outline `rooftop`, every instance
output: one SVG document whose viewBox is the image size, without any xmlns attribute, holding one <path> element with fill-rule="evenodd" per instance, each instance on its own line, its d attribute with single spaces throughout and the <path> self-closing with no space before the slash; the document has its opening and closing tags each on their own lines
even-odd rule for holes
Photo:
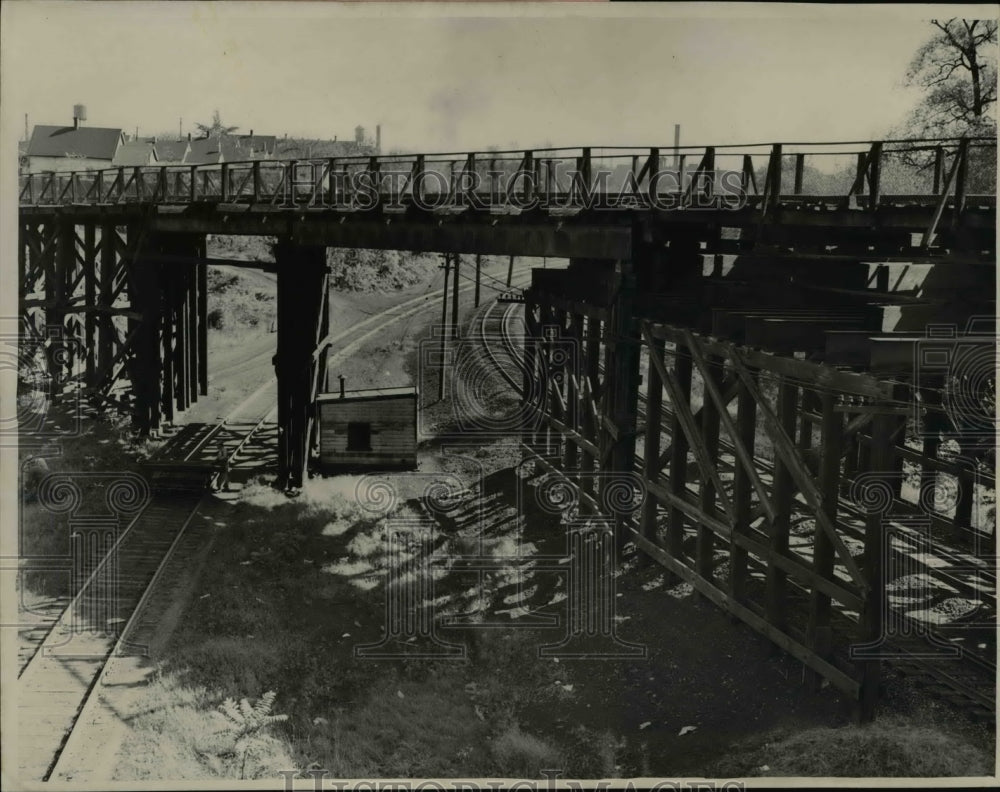
<svg viewBox="0 0 1000 792">
<path fill-rule="evenodd" d="M 323 403 L 394 398 L 417 395 L 417 389 L 411 385 L 404 387 L 393 387 L 356 390 L 348 390 L 343 397 L 336 391 L 319 395 L 316 401 Z"/>
<path fill-rule="evenodd" d="M 79 128 L 42 125 L 35 125 L 27 150 L 28 156 L 75 157 L 112 160 L 123 139 L 122 128 L 80 127 Z"/>
</svg>

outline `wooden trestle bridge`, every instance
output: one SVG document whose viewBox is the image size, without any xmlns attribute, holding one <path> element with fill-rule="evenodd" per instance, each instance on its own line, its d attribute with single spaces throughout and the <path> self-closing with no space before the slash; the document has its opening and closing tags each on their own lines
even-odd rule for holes
<svg viewBox="0 0 1000 792">
<path fill-rule="evenodd" d="M 979 656 L 987 666 L 995 649 L 994 535 L 976 516 L 979 491 L 994 489 L 995 430 L 977 396 L 955 390 L 994 377 L 996 201 L 967 189 L 984 156 L 995 169 L 994 139 L 656 149 L 567 149 L 150 167 L 21 177 L 19 288 L 26 341 L 47 349 L 52 387 L 104 403 L 121 399 L 119 384 L 132 383 L 127 404 L 140 431 L 151 431 L 208 392 L 206 234 L 276 236 L 278 418 L 281 483 L 301 485 L 314 421 L 313 402 L 324 386 L 328 332 L 326 246 L 569 258 L 567 271 L 537 270 L 525 295 L 530 378 L 548 361 L 538 406 L 546 426 L 526 437 L 563 471 L 637 474 L 645 493 L 640 512 L 618 522 L 619 541 L 633 541 L 650 558 L 804 662 L 816 682 L 828 680 L 873 713 L 882 660 L 894 651 L 925 659 L 945 645 L 887 609 L 887 583 L 902 567 L 921 575 L 934 548 L 949 547 L 948 579 L 957 596 L 980 598 Z M 889 194 L 883 174 L 905 153 L 929 158 L 920 194 Z M 830 156 L 850 157 L 855 177 L 831 194 L 809 184 Z M 568 342 L 577 352 L 556 359 L 553 350 Z"/>
</svg>

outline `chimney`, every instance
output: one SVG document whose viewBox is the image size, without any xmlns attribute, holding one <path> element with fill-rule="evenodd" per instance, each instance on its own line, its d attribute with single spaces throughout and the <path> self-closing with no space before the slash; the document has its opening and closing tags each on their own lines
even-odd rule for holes
<svg viewBox="0 0 1000 792">
<path fill-rule="evenodd" d="M 77 104 L 73 106 L 73 121 L 74 129 L 79 129 L 81 121 L 86 121 L 86 107 L 82 104 Z"/>
<path fill-rule="evenodd" d="M 680 142 L 681 128 L 680 124 L 675 124 L 674 135 L 674 164 L 673 166 L 676 171 L 680 166 L 679 154 L 680 154 L 679 150 Z"/>
<path fill-rule="evenodd" d="M 365 131 L 363 126 L 359 125 L 355 129 L 355 142 L 359 145 L 363 144 L 364 140 Z"/>
<path fill-rule="evenodd" d="M 376 150 L 376 154 L 381 154 L 381 125 L 377 123 L 376 128 L 376 140 L 375 144 Z"/>
<path fill-rule="evenodd" d="M 345 377 L 342 375 L 338 375 L 339 379 L 340 393 L 340 397 L 345 399 L 345 392 L 346 394 L 345 385 Z"/>
</svg>

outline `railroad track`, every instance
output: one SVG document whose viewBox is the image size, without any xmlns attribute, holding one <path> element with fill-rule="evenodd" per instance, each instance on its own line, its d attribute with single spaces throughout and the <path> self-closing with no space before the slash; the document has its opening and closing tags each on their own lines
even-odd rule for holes
<svg viewBox="0 0 1000 792">
<path fill-rule="evenodd" d="M 995 720 L 996 628 L 996 578 L 990 565 L 966 552 L 936 543 L 928 548 L 925 537 L 904 526 L 891 551 L 901 562 L 933 583 L 927 599 L 941 598 L 950 594 L 967 597 L 980 603 L 980 624 L 959 620 L 950 626 L 918 623 L 904 612 L 892 610 L 902 628 L 887 644 L 885 663 L 895 672 L 914 681 L 925 691 L 960 708 L 976 721 Z M 523 393 L 522 380 L 510 373 L 525 369 L 521 353 L 507 328 L 507 318 L 516 306 L 510 305 L 499 319 L 490 313 L 499 306 L 495 304 L 483 314 L 480 337 L 490 359 L 509 385 L 518 393 Z M 842 496 L 841 504 L 843 535 L 861 544 L 864 540 L 863 513 L 858 506 Z M 726 441 L 720 436 L 720 465 L 724 482 L 738 464 L 731 444 Z M 792 523 L 800 523 L 813 518 L 804 500 L 796 500 Z M 773 464 L 757 459 L 758 471 L 765 486 L 773 479 Z M 762 583 L 765 574 L 764 565 L 755 563 L 751 553 L 749 575 Z M 942 647 L 958 646 L 960 659 L 941 659 Z M 635 472 L 643 473 L 643 456 L 638 452 L 635 456 Z M 640 394 L 639 419 L 645 419 L 645 394 Z M 666 421 L 673 417 L 672 411 L 664 404 L 660 412 Z M 698 492 L 687 487 L 687 493 L 693 505 L 697 503 Z M 696 538 L 696 527 L 686 530 L 686 542 Z M 842 582 L 849 582 L 846 572 L 837 569 Z M 807 564 L 811 561 L 810 553 L 799 553 Z M 851 626 L 846 617 L 840 614 L 844 628 Z M 498 332 L 485 332 L 489 321 Z M 788 582 L 804 593 L 791 577 Z M 500 349 L 488 348 L 498 341 Z M 835 602 L 835 611 L 842 611 Z"/>
<path fill-rule="evenodd" d="M 33 631 L 34 647 L 23 647 L 18 699 L 21 746 L 17 753 L 19 778 L 43 782 L 73 772 L 60 764 L 68 745 L 83 742 L 76 725 L 98 719 L 84 714 L 100 709 L 98 693 L 114 658 L 142 653 L 145 649 L 132 640 L 136 633 L 148 636 L 152 626 L 142 618 L 177 550 L 209 487 L 218 484 L 221 471 L 235 466 L 241 454 L 275 414 L 273 404 L 276 381 L 272 376 L 242 401 L 219 423 L 181 425 L 145 467 L 152 480 L 153 497 L 119 536 L 111 552 L 100 561 L 89 578 L 47 629 Z M 360 323 L 332 339 L 331 364 L 351 354 L 369 338 L 393 324 L 438 306 L 433 297 L 419 296 Z M 460 286 L 460 292 L 469 292 L 473 286 Z M 521 267 L 517 278 L 526 275 Z"/>
</svg>

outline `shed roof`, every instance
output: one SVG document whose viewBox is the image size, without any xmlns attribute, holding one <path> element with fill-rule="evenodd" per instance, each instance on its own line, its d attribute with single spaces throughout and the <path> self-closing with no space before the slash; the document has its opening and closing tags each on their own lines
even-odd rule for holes
<svg viewBox="0 0 1000 792">
<path fill-rule="evenodd" d="M 339 391 L 319 395 L 317 399 L 318 403 L 332 403 L 352 401 L 372 400 L 409 397 L 416 397 L 417 391 L 415 387 L 409 386 L 405 387 L 397 387 L 377 388 L 347 391 L 342 398 Z"/>
<path fill-rule="evenodd" d="M 157 160 L 156 151 L 152 142 L 140 140 L 126 142 L 121 145 L 115 153 L 112 164 L 116 166 L 137 166 L 146 165 Z"/>
<path fill-rule="evenodd" d="M 123 141 L 122 128 L 81 127 L 77 128 L 42 125 L 35 125 L 27 150 L 28 156 L 73 157 L 81 157 L 112 160 L 119 146 Z"/>
<path fill-rule="evenodd" d="M 190 149 L 188 152 L 186 162 L 188 164 L 215 164 L 223 161 L 223 146 L 219 137 L 208 137 L 206 138 L 197 138 L 190 141 Z"/>
<path fill-rule="evenodd" d="M 180 140 L 156 140 L 155 147 L 158 161 L 162 163 L 170 163 L 168 162 L 180 163 L 185 162 L 185 155 L 187 154 L 189 142 L 185 139 Z"/>
</svg>

